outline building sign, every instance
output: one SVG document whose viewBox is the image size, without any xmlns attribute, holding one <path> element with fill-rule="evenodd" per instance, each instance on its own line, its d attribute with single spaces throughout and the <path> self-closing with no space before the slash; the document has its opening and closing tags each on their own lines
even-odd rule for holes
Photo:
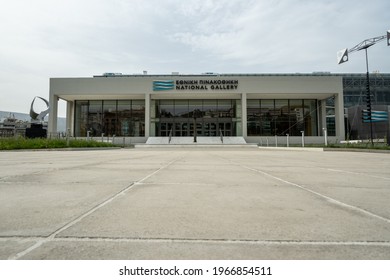
<svg viewBox="0 0 390 280">
<path fill-rule="evenodd" d="M 210 80 L 204 79 L 206 80 L 159 80 L 153 81 L 153 91 L 162 91 L 171 90 L 184 91 L 182 90 L 191 91 L 195 91 L 199 90 L 206 91 L 212 90 L 210 91 L 233 90 L 237 90 L 239 84 L 238 80 L 224 79 Z"/>
<path fill-rule="evenodd" d="M 167 80 L 163 81 L 159 80 L 160 81 L 153 81 L 153 91 L 157 91 L 172 90 L 174 89 L 174 81 L 172 80 Z"/>
</svg>

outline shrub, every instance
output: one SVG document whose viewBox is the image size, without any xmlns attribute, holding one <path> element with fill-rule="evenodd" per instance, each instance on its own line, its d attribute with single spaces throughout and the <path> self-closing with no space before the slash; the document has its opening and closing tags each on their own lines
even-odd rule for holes
<svg viewBox="0 0 390 280">
<path fill-rule="evenodd" d="M 68 148 L 66 147 L 75 148 L 100 147 L 115 147 L 115 145 L 108 143 L 104 143 L 95 141 L 75 140 L 69 140 L 69 147 L 65 139 L 53 139 L 39 138 L 31 139 L 20 137 L 18 138 L 0 138 L 0 150 L 30 149 L 49 149 Z"/>
</svg>

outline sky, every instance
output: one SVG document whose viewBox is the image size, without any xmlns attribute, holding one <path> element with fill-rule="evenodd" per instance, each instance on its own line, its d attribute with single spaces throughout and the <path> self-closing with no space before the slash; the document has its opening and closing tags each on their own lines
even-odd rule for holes
<svg viewBox="0 0 390 280">
<path fill-rule="evenodd" d="M 390 28 L 390 1 L 386 0 L 314 0 L 119 0 L 0 0 L 0 111 L 29 112 L 31 101 L 36 95 L 49 99 L 49 77 L 90 77 L 108 72 L 128 74 L 139 74 L 146 70 L 150 74 L 169 74 L 173 72 L 184 74 L 198 74 L 206 72 L 225 73 L 310 73 L 314 72 L 359 73 L 366 71 L 365 56 L 363 51 L 350 54 L 348 63 L 337 65 L 336 52 L 344 48 L 351 48 L 366 39 L 384 35 Z M 370 72 L 390 73 L 390 49 L 385 40 L 369 48 L 369 58 Z M 65 107 L 62 101 L 59 110 L 59 115 L 65 116 Z"/>
</svg>

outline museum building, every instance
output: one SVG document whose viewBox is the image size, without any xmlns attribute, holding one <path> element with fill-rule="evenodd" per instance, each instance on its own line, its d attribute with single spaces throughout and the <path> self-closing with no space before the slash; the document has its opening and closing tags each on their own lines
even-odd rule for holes
<svg viewBox="0 0 390 280">
<path fill-rule="evenodd" d="M 49 135 L 57 134 L 57 121 L 58 99 L 67 101 L 67 128 L 71 135 L 77 137 L 101 137 L 102 133 L 106 137 L 124 137 L 134 143 L 144 143 L 151 137 L 191 137 L 195 135 L 205 137 L 242 137 L 249 143 L 258 143 L 266 138 L 271 140 L 276 136 L 296 138 L 298 142 L 303 132 L 308 143 L 322 143 L 324 133 L 327 128 L 327 101 L 331 100 L 333 116 L 333 132 L 328 135 L 335 141 L 345 140 L 344 124 L 343 77 L 336 75 L 308 74 L 223 74 L 181 75 L 177 73 L 170 75 L 126 75 L 111 73 L 87 78 L 50 78 L 50 98 Z"/>
</svg>

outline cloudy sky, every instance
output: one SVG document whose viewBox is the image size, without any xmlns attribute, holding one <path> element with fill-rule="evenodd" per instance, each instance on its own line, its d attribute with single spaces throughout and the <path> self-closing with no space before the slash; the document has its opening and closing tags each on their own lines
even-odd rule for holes
<svg viewBox="0 0 390 280">
<path fill-rule="evenodd" d="M 49 97 L 49 77 L 89 77 L 107 72 L 118 72 L 126 74 L 142 73 L 145 69 L 150 74 L 162 74 L 176 72 L 187 74 L 197 74 L 205 72 L 230 73 L 308 73 L 321 71 L 334 72 L 365 72 L 365 57 L 363 51 L 350 54 L 350 62 L 340 65 L 336 64 L 336 52 L 343 48 L 351 48 L 365 39 L 383 35 L 390 29 L 390 0 L 314 0 L 119 0 L 0 0 L 0 111 L 28 112 L 33 96 Z M 370 71 L 390 72 L 390 47 L 383 41 L 369 49 Z M 59 115 L 65 115 L 63 105 Z"/>
</svg>

